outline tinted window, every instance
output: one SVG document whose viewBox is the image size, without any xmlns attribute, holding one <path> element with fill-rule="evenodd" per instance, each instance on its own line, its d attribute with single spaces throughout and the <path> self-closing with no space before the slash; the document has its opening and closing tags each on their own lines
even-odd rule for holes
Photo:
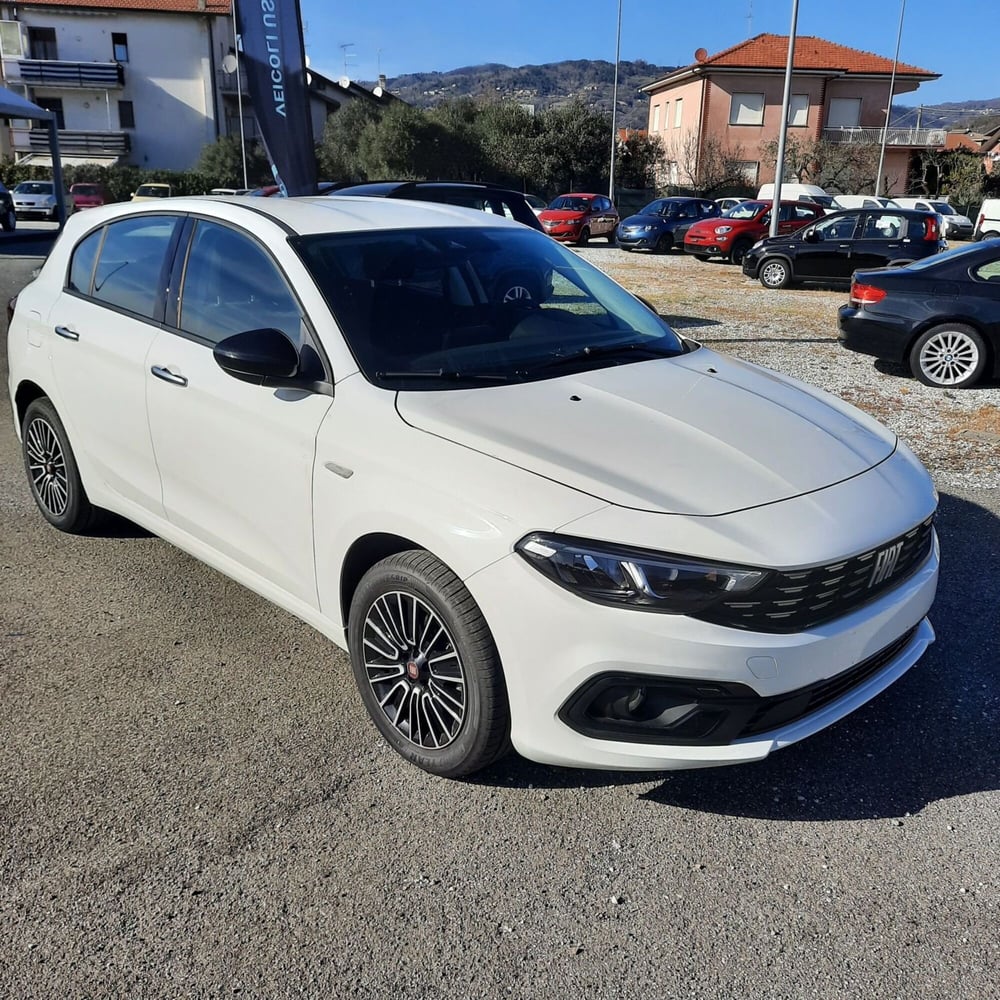
<svg viewBox="0 0 1000 1000">
<path fill-rule="evenodd" d="M 70 270 L 68 289 L 89 296 L 95 261 L 100 244 L 105 230 L 101 229 L 92 233 L 79 243 L 74 250 Z"/>
<path fill-rule="evenodd" d="M 1000 283 L 1000 260 L 994 260 L 981 265 L 973 269 L 972 273 L 976 278 L 993 283 Z"/>
<path fill-rule="evenodd" d="M 903 216 L 891 214 L 875 214 L 867 216 L 862 235 L 863 239 L 874 239 L 895 240 L 907 235 L 913 236 L 918 234 L 923 225 L 917 221 L 912 228 L 914 232 L 906 234 L 906 221 Z"/>
<path fill-rule="evenodd" d="M 162 285 L 163 265 L 178 219 L 170 216 L 142 216 L 113 223 L 108 227 L 97 265 L 93 287 L 93 297 L 110 305 L 128 310 L 148 318 L 155 318 Z"/>
<path fill-rule="evenodd" d="M 830 240 L 839 239 L 849 239 L 853 237 L 859 218 L 858 212 L 844 215 L 832 216 L 818 223 L 813 230 L 822 239 Z"/>
<path fill-rule="evenodd" d="M 221 225 L 200 221 L 197 226 L 187 259 L 180 303 L 179 328 L 214 344 L 233 334 L 253 329 L 270 328 L 281 330 L 296 346 L 301 346 L 301 310 L 274 262 L 264 249 L 250 237 Z"/>
</svg>

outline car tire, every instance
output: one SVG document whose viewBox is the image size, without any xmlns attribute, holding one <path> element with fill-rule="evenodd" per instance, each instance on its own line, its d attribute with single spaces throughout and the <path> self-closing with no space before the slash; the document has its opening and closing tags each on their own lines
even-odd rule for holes
<svg viewBox="0 0 1000 1000">
<path fill-rule="evenodd" d="M 978 239 L 980 241 L 993 239 L 1000 238 L 1000 232 L 989 231 L 987 232 L 981 233 Z"/>
<path fill-rule="evenodd" d="M 41 397 L 28 404 L 22 423 L 22 455 L 31 493 L 41 513 L 49 523 L 60 531 L 76 534 L 86 533 L 98 524 L 104 512 L 91 504 L 82 483 L 74 455 L 63 425 L 54 407 L 48 397 Z"/>
<path fill-rule="evenodd" d="M 590 237 L 590 231 L 588 227 L 584 227 L 581 231 L 577 241 L 577 245 L 582 247 L 588 244 Z"/>
<path fill-rule="evenodd" d="M 662 254 L 669 253 L 673 247 L 673 238 L 669 233 L 665 233 L 659 237 L 655 247 L 655 251 Z"/>
<path fill-rule="evenodd" d="M 735 242 L 732 247 L 730 252 L 729 259 L 732 264 L 738 265 L 742 265 L 743 259 L 747 251 L 752 245 L 751 241 L 743 239 Z"/>
<path fill-rule="evenodd" d="M 508 702 L 501 664 L 490 630 L 476 602 L 459 578 L 433 555 L 423 550 L 408 550 L 381 560 L 364 575 L 350 604 L 348 639 L 353 671 L 366 710 L 385 739 L 403 758 L 433 774 L 448 777 L 463 776 L 486 767 L 510 751 Z"/>
<path fill-rule="evenodd" d="M 774 289 L 783 289 L 791 283 L 791 269 L 787 261 L 779 257 L 772 257 L 763 259 L 758 269 L 758 277 L 760 282 L 765 288 Z"/>
<path fill-rule="evenodd" d="M 3 231 L 8 232 L 13 232 L 16 228 L 17 218 L 16 213 L 13 208 L 7 208 L 4 212 L 0 221 Z"/>
<path fill-rule="evenodd" d="M 973 327 L 960 323 L 944 323 L 925 331 L 914 343 L 909 356 L 910 366 L 914 376 L 926 385 L 942 388 L 967 388 L 976 383 L 984 372 L 988 359 L 986 345 L 980 334 Z"/>
</svg>

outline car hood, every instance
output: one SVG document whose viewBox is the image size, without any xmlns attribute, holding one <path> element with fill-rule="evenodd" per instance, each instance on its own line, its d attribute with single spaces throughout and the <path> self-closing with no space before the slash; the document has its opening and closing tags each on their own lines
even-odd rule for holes
<svg viewBox="0 0 1000 1000">
<path fill-rule="evenodd" d="M 589 213 L 585 211 L 551 210 L 545 210 L 539 217 L 542 222 L 577 221 L 584 218 Z"/>
<path fill-rule="evenodd" d="M 620 506 L 654 512 L 712 516 L 763 505 L 815 491 L 861 474 L 891 455 L 897 442 L 893 434 L 872 419 L 837 400 L 797 382 L 702 348 L 682 357 L 622 365 L 541 381 L 480 389 L 398 393 L 397 406 L 402 419 L 414 427 Z"/>
<path fill-rule="evenodd" d="M 656 214 L 636 214 L 621 220 L 620 225 L 624 227 L 651 225 L 656 225 L 661 226 L 668 223 L 673 224 L 682 221 L 674 217 L 669 217 Z"/>
</svg>

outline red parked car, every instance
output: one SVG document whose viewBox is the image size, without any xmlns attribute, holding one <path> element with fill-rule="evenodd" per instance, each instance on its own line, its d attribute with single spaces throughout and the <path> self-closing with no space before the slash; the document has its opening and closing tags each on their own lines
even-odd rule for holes
<svg viewBox="0 0 1000 1000">
<path fill-rule="evenodd" d="M 608 197 L 592 193 L 570 193 L 558 196 L 538 217 L 544 232 L 559 241 L 586 245 L 591 237 L 602 237 L 614 244 L 619 215 L 614 205 Z"/>
<path fill-rule="evenodd" d="M 713 256 L 721 256 L 735 264 L 741 264 L 746 251 L 759 240 L 769 235 L 771 202 L 755 200 L 741 203 L 733 207 L 720 217 L 698 221 L 686 232 L 683 249 L 701 261 Z M 797 201 L 781 201 L 779 208 L 778 234 L 789 234 L 825 216 L 820 205 Z"/>
<path fill-rule="evenodd" d="M 100 183 L 76 183 L 70 186 L 69 192 L 71 196 L 76 210 L 102 206 L 110 201 L 105 188 Z"/>
</svg>

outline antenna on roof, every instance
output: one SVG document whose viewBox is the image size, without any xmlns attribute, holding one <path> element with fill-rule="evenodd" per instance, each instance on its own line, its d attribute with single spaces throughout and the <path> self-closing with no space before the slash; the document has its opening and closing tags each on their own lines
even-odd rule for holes
<svg viewBox="0 0 1000 1000">
<path fill-rule="evenodd" d="M 747 32 L 748 37 L 752 37 L 753 4 L 753 0 L 748 0 L 748 4 L 747 25 L 748 25 Z"/>
</svg>

